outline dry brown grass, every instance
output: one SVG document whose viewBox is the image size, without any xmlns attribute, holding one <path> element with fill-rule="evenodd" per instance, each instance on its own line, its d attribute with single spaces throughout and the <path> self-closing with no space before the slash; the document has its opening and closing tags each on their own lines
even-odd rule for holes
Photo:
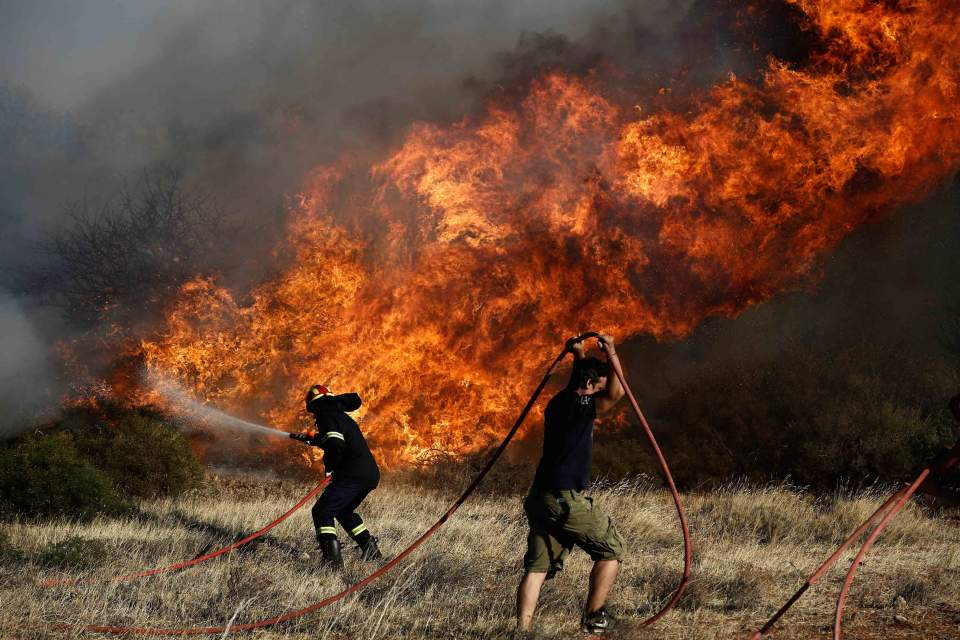
<svg viewBox="0 0 960 640">
<path fill-rule="evenodd" d="M 35 581 L 66 576 L 62 568 L 41 566 L 28 559 L 70 536 L 102 541 L 109 551 L 106 564 L 90 573 L 105 576 L 184 559 L 270 520 L 309 489 L 292 483 L 214 478 L 188 498 L 143 502 L 143 514 L 135 519 L 2 525 L 10 545 L 27 555 L 28 561 L 7 558 L 0 567 L 0 636 L 22 638 L 78 637 L 79 633 L 13 629 L 21 621 L 126 624 L 173 627 L 222 624 L 268 617 L 312 603 L 365 575 L 371 569 L 349 553 L 346 576 L 331 575 L 317 568 L 316 560 L 301 557 L 314 546 L 308 508 L 275 529 L 267 542 L 178 574 L 126 583 L 41 589 Z M 678 608 L 650 631 L 629 624 L 651 613 L 671 592 L 679 576 L 681 547 L 672 506 L 665 492 L 655 487 L 619 485 L 596 492 L 597 503 L 614 515 L 631 548 L 611 601 L 611 608 L 629 623 L 616 637 L 699 639 L 744 637 L 778 607 L 851 530 L 880 503 L 877 495 L 838 496 L 821 499 L 783 487 L 756 489 L 732 487 L 724 491 L 685 496 L 695 543 L 695 566 L 690 588 Z M 519 496 L 486 496 L 469 501 L 443 529 L 407 562 L 366 589 L 325 610 L 281 627 L 245 634 L 253 638 L 509 638 L 513 623 L 513 601 L 526 532 Z M 960 638 L 960 527 L 948 515 L 910 506 L 897 518 L 869 556 L 852 590 L 847 638 Z M 437 518 L 454 494 L 387 482 L 369 498 L 362 511 L 386 551 L 399 551 Z M 581 551 L 572 556 L 564 573 L 544 589 L 536 625 L 543 638 L 581 637 L 577 626 L 590 562 Z M 826 638 L 836 593 L 852 552 L 786 616 L 775 638 Z M 894 621 L 894 614 L 906 617 L 909 627 Z"/>
</svg>

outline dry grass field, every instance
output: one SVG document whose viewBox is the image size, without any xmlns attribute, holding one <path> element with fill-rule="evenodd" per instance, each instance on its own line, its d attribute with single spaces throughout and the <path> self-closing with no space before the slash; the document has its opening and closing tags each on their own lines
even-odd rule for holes
<svg viewBox="0 0 960 640">
<path fill-rule="evenodd" d="M 209 477 L 203 488 L 181 499 L 144 502 L 139 517 L 88 523 L 3 524 L 7 541 L 0 579 L 0 637 L 21 639 L 80 637 L 84 633 L 15 628 L 22 622 L 102 623 L 173 627 L 226 624 L 272 616 L 317 601 L 370 571 L 350 550 L 345 576 L 320 571 L 313 553 L 313 536 L 307 507 L 272 532 L 266 541 L 180 573 L 132 582 L 42 589 L 35 582 L 72 574 L 50 559 L 50 546 L 76 535 L 102 551 L 99 565 L 82 573 L 105 576 L 185 559 L 271 520 L 310 488 L 288 481 Z M 784 487 L 730 490 L 685 496 L 696 550 L 691 586 L 678 608 L 652 629 L 638 629 L 635 623 L 669 595 L 679 576 L 681 553 L 680 540 L 668 495 L 657 487 L 618 485 L 596 491 L 596 501 L 615 517 L 631 548 L 610 605 L 625 623 L 615 638 L 743 638 L 774 611 L 853 528 L 880 503 L 874 494 L 818 498 Z M 512 632 L 514 594 L 526 532 L 519 496 L 481 495 L 468 502 L 435 537 L 386 577 L 327 609 L 282 626 L 240 635 L 258 639 L 509 638 Z M 960 638 L 960 527 L 952 512 L 935 512 L 912 504 L 893 523 L 869 556 L 853 588 L 846 624 L 846 638 Z M 388 479 L 361 510 L 387 553 L 403 549 L 445 509 L 455 491 L 430 490 Z M 577 625 L 590 563 L 581 551 L 572 556 L 564 573 L 544 589 L 536 625 L 541 638 L 582 638 Z M 832 572 L 797 604 L 771 637 L 793 639 L 827 637 L 838 585 L 853 553 L 848 553 Z"/>
</svg>

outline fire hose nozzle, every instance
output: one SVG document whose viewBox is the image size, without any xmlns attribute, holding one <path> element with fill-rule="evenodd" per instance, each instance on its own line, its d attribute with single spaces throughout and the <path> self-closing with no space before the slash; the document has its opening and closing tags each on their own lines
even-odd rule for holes
<svg viewBox="0 0 960 640">
<path fill-rule="evenodd" d="M 290 438 L 306 444 L 310 444 L 310 439 L 311 441 L 312 436 L 305 434 L 290 433 L 289 436 Z"/>
</svg>

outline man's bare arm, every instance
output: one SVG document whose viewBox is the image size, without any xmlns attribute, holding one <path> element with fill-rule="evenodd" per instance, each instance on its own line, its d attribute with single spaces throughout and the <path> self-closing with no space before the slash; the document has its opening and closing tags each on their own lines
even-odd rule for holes
<svg viewBox="0 0 960 640">
<path fill-rule="evenodd" d="M 616 351 L 613 337 L 609 335 L 600 335 L 601 346 L 606 354 L 611 370 L 608 378 L 606 390 L 598 396 L 596 404 L 597 414 L 601 415 L 609 411 L 624 395 L 624 391 L 617 376 L 613 368 L 620 365 Z"/>
</svg>

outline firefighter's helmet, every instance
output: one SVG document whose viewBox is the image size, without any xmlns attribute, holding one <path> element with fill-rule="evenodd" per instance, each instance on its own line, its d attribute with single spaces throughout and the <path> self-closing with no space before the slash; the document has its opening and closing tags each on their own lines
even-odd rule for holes
<svg viewBox="0 0 960 640">
<path fill-rule="evenodd" d="M 320 399 L 325 397 L 332 396 L 332 391 L 327 386 L 316 384 L 310 387 L 306 396 L 305 402 L 307 411 L 311 411 L 311 404 Z"/>
</svg>

